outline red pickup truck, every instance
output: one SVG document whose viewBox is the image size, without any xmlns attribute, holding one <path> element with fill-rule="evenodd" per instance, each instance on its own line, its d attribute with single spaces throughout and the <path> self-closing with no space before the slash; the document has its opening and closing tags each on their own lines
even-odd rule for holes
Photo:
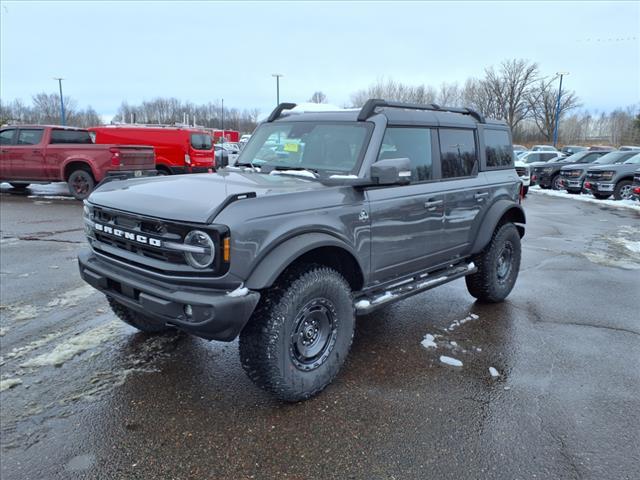
<svg viewBox="0 0 640 480">
<path fill-rule="evenodd" d="M 154 147 L 109 144 L 95 145 L 88 130 L 69 127 L 34 125 L 4 126 L 0 130 L 0 181 L 8 181 L 14 188 L 23 189 L 34 183 L 67 182 L 71 193 L 77 199 L 83 199 L 89 196 L 96 184 L 109 176 L 139 176 L 156 175 Z"/>
</svg>

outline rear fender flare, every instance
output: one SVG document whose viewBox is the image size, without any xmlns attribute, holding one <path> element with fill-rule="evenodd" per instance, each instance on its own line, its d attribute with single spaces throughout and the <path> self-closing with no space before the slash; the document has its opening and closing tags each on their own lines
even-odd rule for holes
<svg viewBox="0 0 640 480">
<path fill-rule="evenodd" d="M 482 251 L 490 242 L 494 232 L 500 221 L 506 216 L 509 222 L 515 223 L 522 238 L 525 230 L 523 225 L 527 222 L 523 208 L 512 201 L 502 199 L 495 202 L 489 209 L 481 221 L 476 238 L 470 254 L 476 254 Z"/>
</svg>

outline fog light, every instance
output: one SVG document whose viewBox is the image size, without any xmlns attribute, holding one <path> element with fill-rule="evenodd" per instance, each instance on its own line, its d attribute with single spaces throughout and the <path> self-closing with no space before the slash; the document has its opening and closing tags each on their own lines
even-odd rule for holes
<svg viewBox="0 0 640 480">
<path fill-rule="evenodd" d="M 185 315 L 189 318 L 191 318 L 193 314 L 193 311 L 192 306 L 187 304 L 187 305 L 184 306 L 184 311 Z"/>
</svg>

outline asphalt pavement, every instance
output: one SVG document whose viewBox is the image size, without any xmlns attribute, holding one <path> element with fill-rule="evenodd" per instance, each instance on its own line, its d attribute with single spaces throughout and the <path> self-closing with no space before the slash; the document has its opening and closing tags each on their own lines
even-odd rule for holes
<svg viewBox="0 0 640 480">
<path fill-rule="evenodd" d="M 214 343 L 184 335 L 146 336 L 116 320 L 103 297 L 80 281 L 75 256 L 84 245 L 80 203 L 68 198 L 63 185 L 36 187 L 20 195 L 3 183 L 0 189 L 0 476 L 4 479 L 221 479 L 225 478 L 360 479 L 640 479 L 640 215 L 636 211 L 532 194 L 524 201 L 528 220 L 520 278 L 508 300 L 498 305 L 476 304 L 461 279 L 358 319 L 356 335 L 348 361 L 335 382 L 316 398 L 297 404 L 281 403 L 253 385 L 242 371 L 236 343 Z M 460 368 L 441 363 L 441 355 L 462 361 Z M 434 348 L 420 345 L 427 334 L 433 335 Z M 492 378 L 490 366 L 500 375 Z"/>
</svg>

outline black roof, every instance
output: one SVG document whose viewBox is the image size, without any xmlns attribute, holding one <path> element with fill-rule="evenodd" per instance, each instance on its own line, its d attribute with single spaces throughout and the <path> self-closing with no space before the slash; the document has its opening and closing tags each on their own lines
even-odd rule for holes
<svg viewBox="0 0 640 480">
<path fill-rule="evenodd" d="M 506 127 L 506 122 L 491 119 L 487 119 L 473 110 L 464 108 L 441 107 L 434 104 L 423 105 L 394 102 L 388 102 L 381 100 L 374 99 L 369 101 L 360 109 L 352 109 L 333 111 L 307 112 L 294 114 L 286 112 L 296 107 L 295 103 L 281 103 L 268 117 L 267 122 L 284 121 L 364 121 L 376 115 L 381 114 L 385 116 L 389 124 L 407 125 L 416 124 L 424 124 L 450 126 L 460 126 L 473 127 L 480 123 L 488 125 Z"/>
</svg>

